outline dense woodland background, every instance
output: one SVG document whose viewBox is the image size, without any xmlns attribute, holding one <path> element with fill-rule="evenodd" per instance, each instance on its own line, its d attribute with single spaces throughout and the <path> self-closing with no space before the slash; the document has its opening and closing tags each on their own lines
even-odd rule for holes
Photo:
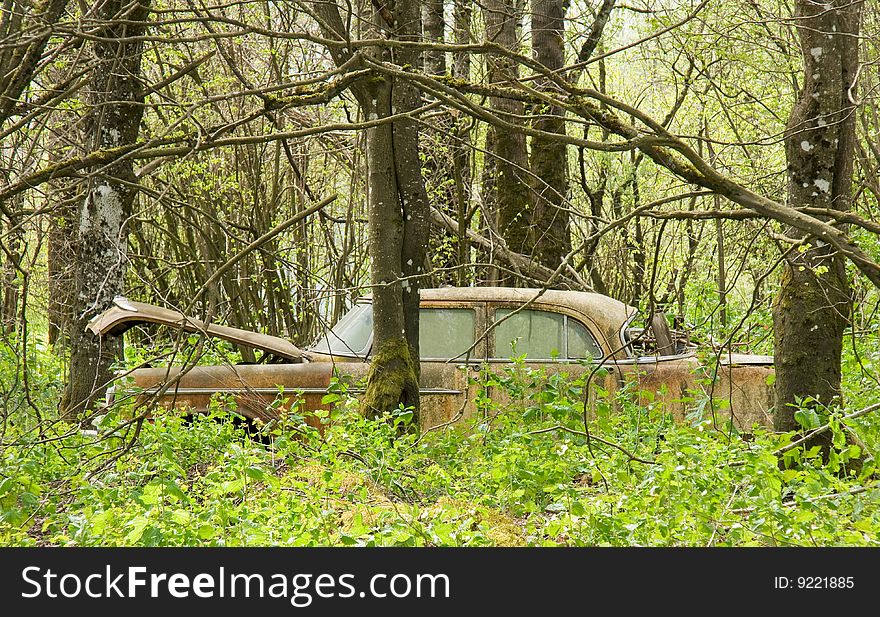
<svg viewBox="0 0 880 617">
<path fill-rule="evenodd" d="M 880 534 L 874 458 L 880 439 L 877 415 L 880 260 L 880 114 L 878 110 L 880 15 L 876 2 L 856 0 L 625 0 L 451 0 L 324 2 L 164 0 L 3 0 L 0 9 L 0 294 L 0 541 L 19 544 L 875 544 Z M 594 290 L 651 312 L 659 309 L 707 349 L 776 354 L 777 426 L 744 438 L 700 424 L 673 425 L 662 409 L 635 395 L 588 427 L 578 423 L 582 383 L 565 383 L 512 368 L 501 385 L 514 395 L 502 414 L 491 398 L 479 402 L 496 421 L 422 435 L 387 424 L 380 412 L 415 400 L 405 392 L 368 396 L 367 417 L 349 400 L 347 420 L 322 435 L 301 424 L 274 428 L 272 444 L 242 438 L 237 424 L 161 416 L 146 424 L 101 403 L 114 370 L 179 357 L 182 342 L 195 345 L 203 363 L 254 359 L 248 350 L 142 331 L 98 340 L 83 327 L 118 294 L 308 345 L 366 291 L 374 293 L 378 357 L 393 365 L 417 346 L 417 291 L 441 285 L 506 285 Z M 822 428 L 800 443 L 800 432 Z"/>
</svg>

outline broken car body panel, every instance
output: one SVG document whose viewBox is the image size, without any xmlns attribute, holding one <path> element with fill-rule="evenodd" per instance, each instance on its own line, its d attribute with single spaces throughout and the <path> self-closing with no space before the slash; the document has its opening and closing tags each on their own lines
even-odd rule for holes
<svg viewBox="0 0 880 617">
<path fill-rule="evenodd" d="M 697 347 L 681 336 L 656 338 L 675 354 L 651 354 L 651 332 L 629 327 L 638 313 L 634 308 L 600 294 L 570 291 L 502 288 L 440 288 L 420 291 L 421 387 L 421 426 L 426 429 L 475 415 L 476 386 L 472 378 L 481 370 L 497 371 L 510 364 L 510 357 L 521 356 L 525 367 L 542 370 L 545 374 L 564 373 L 572 380 L 592 372 L 598 361 L 607 371 L 593 381 L 612 393 L 629 384 L 641 393 L 642 402 L 658 401 L 679 420 L 692 412 L 701 398 L 713 403 L 700 405 L 721 424 L 730 418 L 739 430 L 749 431 L 754 423 L 771 425 L 772 390 L 768 378 L 773 372 L 772 357 L 743 354 L 712 355 L 704 365 L 697 357 Z M 197 412 L 207 411 L 211 396 L 223 392 L 235 398 L 240 414 L 263 420 L 270 420 L 300 397 L 308 410 L 329 407 L 321 402 L 335 374 L 352 385 L 357 395 L 357 382 L 366 376 L 372 340 L 372 312 L 368 297 L 355 305 L 335 326 L 304 352 L 283 339 L 200 322 L 174 311 L 123 300 L 89 324 L 94 333 L 115 333 L 138 322 L 158 323 L 215 336 L 263 350 L 287 362 L 279 364 L 223 366 L 134 370 L 131 374 L 143 400 L 150 396 L 165 407 L 185 407 Z M 490 391 L 489 396 L 503 403 L 504 392 Z"/>
<path fill-rule="evenodd" d="M 134 325 L 147 323 L 175 327 L 191 333 L 204 334 L 223 339 L 233 343 L 259 349 L 288 361 L 298 362 L 303 360 L 303 351 L 288 341 L 279 337 L 211 323 L 207 324 L 200 320 L 187 316 L 180 312 L 148 304 L 117 297 L 112 307 L 92 319 L 87 326 L 90 331 L 99 336 L 110 334 L 119 335 Z"/>
</svg>

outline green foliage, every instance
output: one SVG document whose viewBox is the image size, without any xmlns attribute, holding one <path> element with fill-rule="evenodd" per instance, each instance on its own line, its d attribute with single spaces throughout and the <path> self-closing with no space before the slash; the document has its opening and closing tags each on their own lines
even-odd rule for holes
<svg viewBox="0 0 880 617">
<path fill-rule="evenodd" d="M 595 377 L 589 387 L 589 440 L 583 423 L 585 380 L 528 369 L 521 360 L 477 378 L 479 413 L 467 423 L 419 435 L 398 429 L 411 419 L 411 411 L 402 408 L 374 419 L 365 419 L 343 383 L 335 381 L 325 399 L 335 410 L 312 412 L 297 404 L 278 421 L 261 427 L 261 440 L 247 435 L 231 404 L 217 398 L 210 414 L 189 419 L 159 410 L 141 425 L 128 419 L 130 410 L 113 409 L 99 421 L 96 436 L 59 423 L 36 431 L 24 412 L 8 417 L 0 462 L 0 545 L 149 546 L 335 545 L 394 546 L 569 545 L 877 545 L 880 541 L 880 502 L 873 458 L 847 437 L 854 431 L 864 444 L 877 443 L 876 424 L 843 423 L 839 414 L 829 416 L 833 438 L 832 454 L 825 461 L 817 449 L 793 448 L 775 455 L 798 436 L 756 430 L 748 440 L 715 429 L 696 414 L 686 423 L 674 423 L 657 399 L 625 387 L 612 397 Z M 306 423 L 311 413 L 321 417 L 321 432 Z M 858 473 L 849 463 L 868 454 Z M 44 417 L 53 413 L 45 399 Z M 45 379 L 38 369 L 32 379 Z"/>
</svg>

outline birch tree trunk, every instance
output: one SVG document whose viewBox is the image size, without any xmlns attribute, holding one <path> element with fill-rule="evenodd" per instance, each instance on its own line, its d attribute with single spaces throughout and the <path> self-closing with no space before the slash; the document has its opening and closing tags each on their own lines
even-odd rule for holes
<svg viewBox="0 0 880 617">
<path fill-rule="evenodd" d="M 73 316 L 69 377 L 61 412 L 71 421 L 83 418 L 86 411 L 94 408 L 104 394 L 121 347 L 121 339 L 111 336 L 99 338 L 84 329 L 90 319 L 110 306 L 114 297 L 123 292 L 127 257 L 127 228 L 137 190 L 137 181 L 131 159 L 124 159 L 91 170 L 86 195 L 74 222 L 75 236 Z M 95 9 L 96 15 L 105 25 L 92 49 L 97 62 L 87 100 L 89 107 L 85 140 L 87 151 L 108 150 L 136 142 L 143 113 L 140 73 L 143 42 L 137 38 L 145 34 L 150 0 L 105 0 Z"/>
</svg>

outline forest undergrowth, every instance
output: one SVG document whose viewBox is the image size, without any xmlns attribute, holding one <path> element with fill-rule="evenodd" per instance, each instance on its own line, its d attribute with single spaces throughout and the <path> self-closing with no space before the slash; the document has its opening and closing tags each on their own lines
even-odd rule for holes
<svg viewBox="0 0 880 617">
<path fill-rule="evenodd" d="M 880 415 L 871 413 L 847 420 L 860 401 L 822 417 L 802 413 L 804 428 L 828 427 L 835 445 L 825 458 L 818 450 L 792 445 L 799 433 L 775 434 L 759 427 L 742 435 L 705 412 L 712 407 L 695 394 L 687 420 L 676 423 L 657 400 L 625 388 L 612 395 L 591 384 L 590 419 L 584 424 L 584 382 L 530 370 L 517 361 L 496 375 L 481 375 L 477 416 L 454 426 L 421 434 L 405 430 L 412 416 L 404 409 L 375 420 L 363 419 L 344 385 L 336 382 L 326 400 L 334 403 L 334 412 L 305 410 L 298 403 L 276 423 L 255 428 L 242 423 L 231 402 L 216 398 L 210 414 L 187 419 L 176 412 L 153 410 L 145 421 L 121 404 L 106 410 L 90 432 L 54 420 L 63 375 L 50 354 L 38 353 L 29 371 L 28 398 L 15 383 L 3 383 L 7 397 L 0 452 L 0 545 L 129 546 L 595 546 L 815 546 L 880 544 L 880 499 L 874 455 L 880 442 Z M 321 419 L 321 431 L 306 423 L 313 412 Z M 505 405 L 486 394 L 505 390 Z"/>
</svg>

